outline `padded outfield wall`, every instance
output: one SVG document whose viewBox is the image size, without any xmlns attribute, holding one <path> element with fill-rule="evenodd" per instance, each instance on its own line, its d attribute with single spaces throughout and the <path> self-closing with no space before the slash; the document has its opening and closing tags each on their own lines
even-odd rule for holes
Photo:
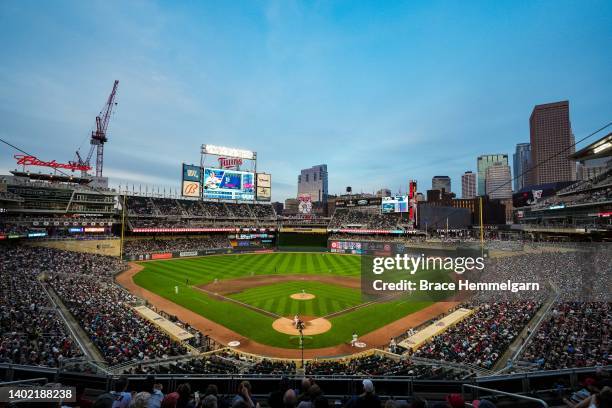
<svg viewBox="0 0 612 408">
<path fill-rule="evenodd" d="M 309 252 L 322 252 L 327 251 L 327 242 L 328 236 L 326 228 L 318 228 L 302 227 L 300 228 L 282 228 L 278 235 L 278 249 L 282 251 Z"/>
</svg>

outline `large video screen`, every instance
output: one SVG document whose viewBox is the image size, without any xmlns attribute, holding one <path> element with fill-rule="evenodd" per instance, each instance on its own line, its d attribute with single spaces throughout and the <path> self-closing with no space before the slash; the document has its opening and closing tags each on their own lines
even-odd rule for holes
<svg viewBox="0 0 612 408">
<path fill-rule="evenodd" d="M 381 213 L 385 214 L 386 213 L 403 213 L 409 211 L 409 201 L 407 196 L 392 196 L 390 197 L 382 197 Z"/>
<path fill-rule="evenodd" d="M 255 194 L 254 173 L 223 169 L 205 168 L 204 173 L 202 189 L 202 194 L 203 198 L 238 200 L 254 200 Z"/>
</svg>

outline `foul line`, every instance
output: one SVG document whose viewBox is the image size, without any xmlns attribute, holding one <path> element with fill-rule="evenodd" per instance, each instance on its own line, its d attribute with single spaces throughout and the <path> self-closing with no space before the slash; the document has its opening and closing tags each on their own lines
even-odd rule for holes
<svg viewBox="0 0 612 408">
<path fill-rule="evenodd" d="M 354 311 L 370 305 L 391 299 L 398 296 L 397 294 L 390 294 L 379 299 L 370 301 L 353 306 L 347 308 L 339 311 L 333 312 L 329 314 L 321 317 L 327 319 L 334 317 Z"/>
<path fill-rule="evenodd" d="M 196 289 L 203 292 L 212 297 L 217 298 L 231 302 L 260 313 L 265 315 L 269 317 L 278 318 L 284 317 L 274 313 L 254 306 L 225 296 L 219 294 L 214 292 L 209 291 L 200 287 L 194 286 L 192 287 Z"/>
</svg>

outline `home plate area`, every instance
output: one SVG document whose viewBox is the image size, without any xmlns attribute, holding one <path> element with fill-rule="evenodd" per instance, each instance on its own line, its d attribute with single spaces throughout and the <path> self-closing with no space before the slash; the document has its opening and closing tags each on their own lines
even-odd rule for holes
<svg viewBox="0 0 612 408">
<path fill-rule="evenodd" d="M 330 330 L 332 326 L 331 322 L 324 318 L 319 318 L 307 316 L 300 316 L 300 318 L 304 323 L 303 335 L 315 335 L 324 333 Z M 272 323 L 272 327 L 278 332 L 291 335 L 299 335 L 299 332 L 295 325 L 293 320 L 282 316 L 281 318 L 277 319 Z"/>
</svg>

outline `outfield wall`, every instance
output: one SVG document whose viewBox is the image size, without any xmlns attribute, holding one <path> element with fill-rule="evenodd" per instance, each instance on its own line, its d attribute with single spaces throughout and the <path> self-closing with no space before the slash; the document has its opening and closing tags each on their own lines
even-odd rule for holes
<svg viewBox="0 0 612 408">
<path fill-rule="evenodd" d="M 129 261 L 140 261 L 153 260 L 168 259 L 192 257 L 212 255 L 227 254 L 256 253 L 266 253 L 273 252 L 273 250 L 261 248 L 257 249 L 246 247 L 242 248 L 236 247 L 238 248 L 226 248 L 202 250 L 186 251 L 164 252 L 159 252 L 136 255 L 125 255 L 122 259 Z"/>
<path fill-rule="evenodd" d="M 297 248 L 304 247 L 316 251 L 321 251 L 326 249 L 328 236 L 327 233 L 321 234 L 323 233 L 294 232 L 284 232 L 280 231 L 278 235 L 278 246 L 280 250 L 287 247 L 292 248 Z"/>
</svg>

